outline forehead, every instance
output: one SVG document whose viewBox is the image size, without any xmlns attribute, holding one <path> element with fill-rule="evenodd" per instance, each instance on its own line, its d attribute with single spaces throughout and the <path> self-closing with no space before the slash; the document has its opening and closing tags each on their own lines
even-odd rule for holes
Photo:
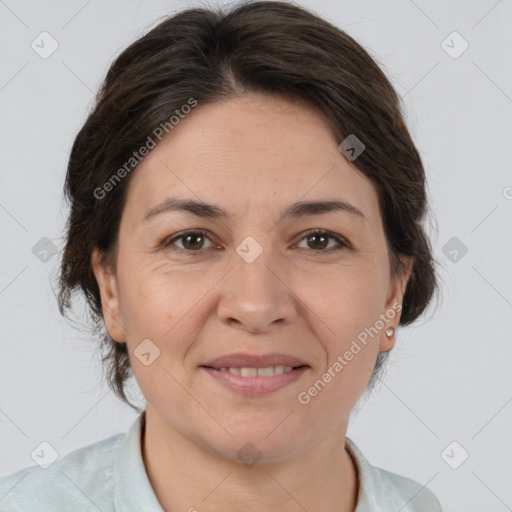
<svg viewBox="0 0 512 512">
<path fill-rule="evenodd" d="M 303 102 L 290 102 L 281 98 L 252 93 L 235 99 L 198 106 L 175 126 L 168 136 L 153 149 L 135 171 L 128 190 L 126 206 L 140 218 L 148 209 L 169 196 L 185 196 L 226 205 L 226 209 L 245 211 L 249 204 L 255 208 L 267 209 L 276 203 L 280 207 L 302 200 L 327 199 L 343 199 L 351 202 L 371 217 L 378 209 L 376 190 L 371 182 L 338 151 L 339 143 L 327 121 L 319 112 Z"/>
</svg>

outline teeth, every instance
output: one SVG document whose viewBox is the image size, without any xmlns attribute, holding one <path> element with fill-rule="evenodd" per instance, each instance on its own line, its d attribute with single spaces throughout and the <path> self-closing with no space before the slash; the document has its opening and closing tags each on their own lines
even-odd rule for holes
<svg viewBox="0 0 512 512">
<path fill-rule="evenodd" d="M 272 376 L 274 373 L 274 368 L 272 367 L 266 367 L 264 368 L 258 368 L 257 371 L 257 375 L 260 376 L 266 376 L 264 377 Z"/>
<path fill-rule="evenodd" d="M 262 368 L 248 367 L 228 367 L 219 368 L 219 371 L 228 372 L 234 375 L 238 375 L 244 377 L 253 377 L 257 376 L 270 377 L 274 375 L 278 375 L 283 373 L 292 371 L 293 367 L 291 366 L 281 366 L 267 367 Z"/>
<path fill-rule="evenodd" d="M 240 375 L 243 377 L 253 377 L 257 376 L 258 372 L 258 370 L 257 368 L 249 367 L 244 367 L 240 368 Z"/>
</svg>

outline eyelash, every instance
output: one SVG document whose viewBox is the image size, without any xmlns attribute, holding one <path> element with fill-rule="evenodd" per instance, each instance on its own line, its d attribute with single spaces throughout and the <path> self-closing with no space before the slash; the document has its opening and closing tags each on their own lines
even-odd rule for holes
<svg viewBox="0 0 512 512">
<path fill-rule="evenodd" d="M 193 254 L 194 253 L 201 254 L 204 250 L 202 249 L 195 251 L 174 247 L 172 247 L 175 241 L 184 239 L 189 235 L 200 235 L 205 237 L 213 243 L 209 238 L 207 231 L 200 229 L 185 231 L 169 239 L 164 240 L 162 244 L 163 248 L 172 250 L 185 252 Z M 343 249 L 348 249 L 349 245 L 340 237 L 328 231 L 318 229 L 314 229 L 304 233 L 299 242 L 310 236 L 317 234 L 320 234 L 335 240 L 340 245 L 336 248 L 332 248 L 319 250 L 309 249 L 313 252 L 320 253 L 327 253 L 336 252 Z"/>
</svg>

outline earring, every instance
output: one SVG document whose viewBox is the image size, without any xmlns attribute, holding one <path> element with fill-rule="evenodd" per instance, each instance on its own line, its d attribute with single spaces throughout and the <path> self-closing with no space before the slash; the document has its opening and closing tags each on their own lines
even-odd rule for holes
<svg viewBox="0 0 512 512">
<path fill-rule="evenodd" d="M 395 331 L 395 329 L 391 327 L 386 330 L 385 333 L 388 338 L 390 338 L 394 335 Z"/>
</svg>

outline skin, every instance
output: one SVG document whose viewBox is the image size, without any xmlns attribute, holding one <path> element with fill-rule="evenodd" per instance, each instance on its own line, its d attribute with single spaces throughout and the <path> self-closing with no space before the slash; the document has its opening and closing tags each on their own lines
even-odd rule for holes
<svg viewBox="0 0 512 512">
<path fill-rule="evenodd" d="M 392 349 L 396 339 L 385 336 L 385 328 L 398 325 L 399 311 L 306 406 L 298 402 L 297 394 L 308 389 L 350 346 L 354 339 L 402 299 L 412 262 L 404 259 L 408 270 L 400 277 L 392 277 L 375 187 L 338 149 L 339 143 L 324 117 L 307 105 L 252 92 L 228 101 L 196 107 L 144 160 L 131 177 L 121 221 L 115 270 L 101 264 L 97 249 L 91 258 L 100 289 L 105 325 L 112 338 L 128 345 L 133 372 L 147 402 L 143 450 L 144 463 L 157 497 L 165 510 L 217 510 L 354 512 L 359 484 L 352 459 L 343 447 L 350 412 L 367 385 L 379 351 Z M 282 353 L 299 357 L 311 367 L 297 381 L 265 397 L 244 397 L 221 385 L 198 366 L 212 358 L 238 351 L 254 354 Z M 226 220 L 199 218 L 188 212 L 167 212 L 145 223 L 141 220 L 146 211 L 170 196 L 205 201 L 227 210 L 232 217 Z M 298 200 L 345 200 L 364 212 L 365 220 L 342 210 L 280 221 L 281 211 Z M 151 339 L 161 354 L 147 367 L 132 354 L 143 339 Z M 235 250 L 247 236 L 256 240 L 264 252 L 249 264 Z M 241 463 L 236 454 L 248 441 L 257 447 L 262 458 L 251 467 Z M 203 241 L 179 239 L 166 248 L 163 241 L 192 228 L 208 231 Z M 339 236 L 349 247 L 339 246 L 335 239 L 312 239 L 303 233 L 316 227 Z"/>
</svg>

